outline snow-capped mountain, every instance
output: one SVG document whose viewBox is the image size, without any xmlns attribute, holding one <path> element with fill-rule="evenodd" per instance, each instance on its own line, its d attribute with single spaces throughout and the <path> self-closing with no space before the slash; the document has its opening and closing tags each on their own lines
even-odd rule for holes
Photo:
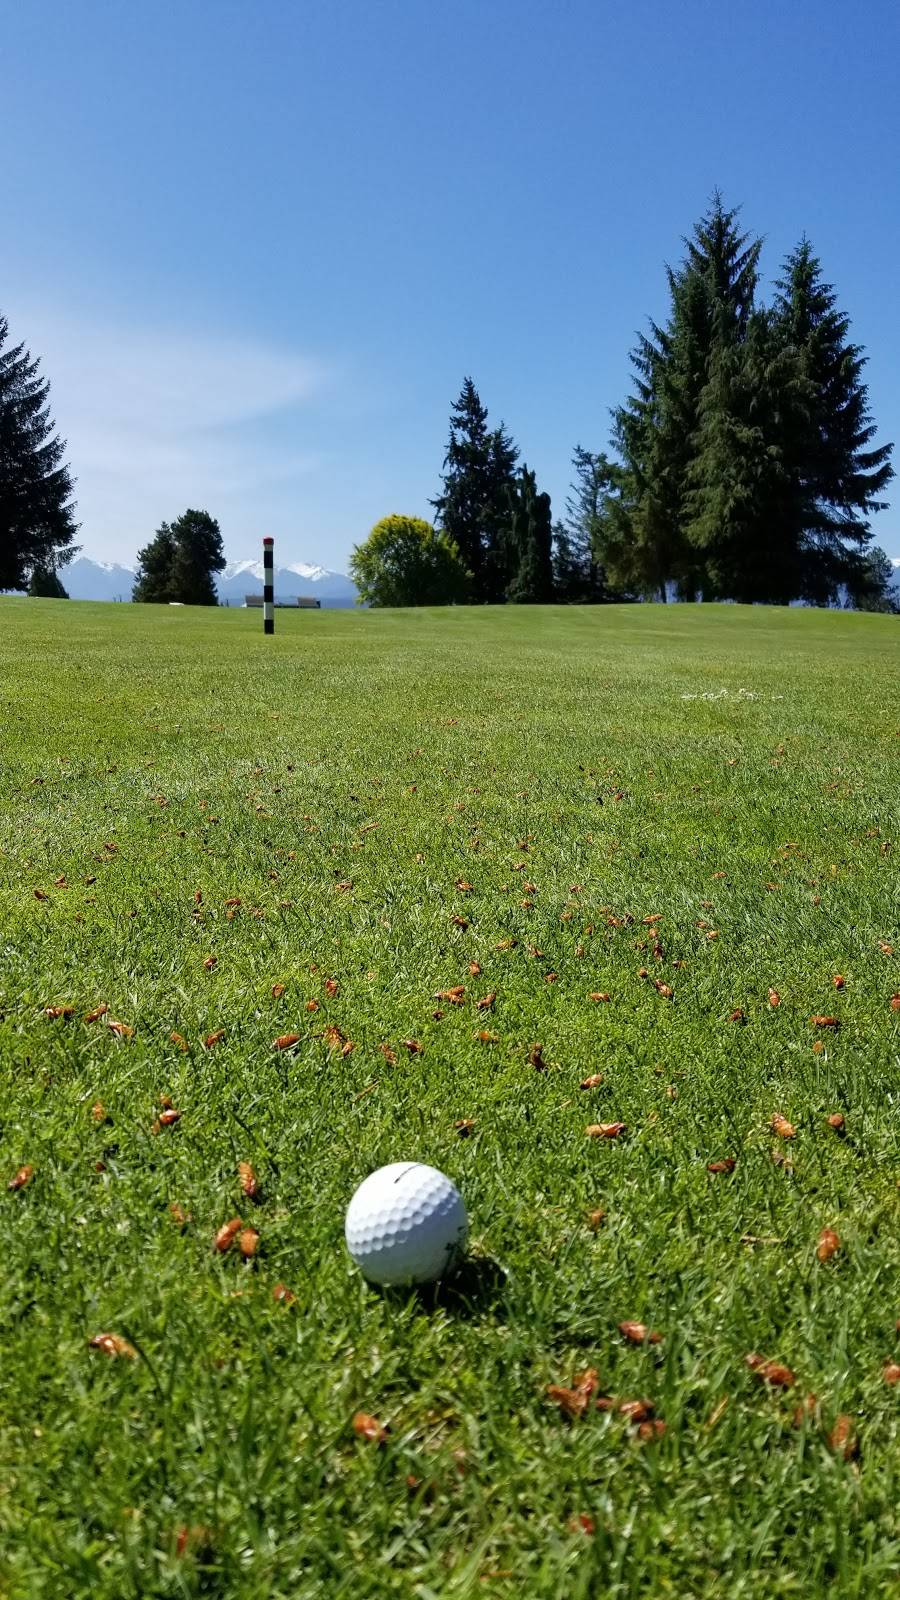
<svg viewBox="0 0 900 1600">
<path fill-rule="evenodd" d="M 275 598 L 282 599 L 310 596 L 319 599 L 323 607 L 353 606 L 356 601 L 356 588 L 348 577 L 317 564 L 299 562 L 274 569 Z M 113 601 L 130 599 L 135 577 L 135 568 L 124 564 L 96 561 L 84 556 L 79 556 L 61 570 L 62 581 L 71 599 Z M 245 560 L 228 563 L 215 582 L 221 603 L 242 605 L 246 594 L 261 593 L 263 581 L 262 561 Z"/>
<path fill-rule="evenodd" d="M 348 577 L 325 568 L 317 564 L 295 563 L 274 569 L 274 586 L 276 599 L 289 599 L 301 596 L 318 597 L 323 607 L 353 606 L 356 601 L 356 588 Z M 246 594 L 261 592 L 264 576 L 262 561 L 245 560 L 228 564 L 215 582 L 220 601 L 241 604 Z"/>
<path fill-rule="evenodd" d="M 227 580 L 245 574 L 262 581 L 264 569 L 261 561 L 251 559 L 227 563 L 221 578 Z M 294 574 L 313 582 L 335 576 L 341 576 L 319 565 L 303 563 L 288 563 L 281 571 Z"/>
<path fill-rule="evenodd" d="M 79 555 L 60 572 L 61 578 L 70 598 L 81 600 L 130 600 L 135 574 L 134 568 L 116 563 L 96 561 Z"/>
</svg>

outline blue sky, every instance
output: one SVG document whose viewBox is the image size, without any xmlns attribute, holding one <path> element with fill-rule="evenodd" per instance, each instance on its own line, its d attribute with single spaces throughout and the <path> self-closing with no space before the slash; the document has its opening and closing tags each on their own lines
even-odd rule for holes
<svg viewBox="0 0 900 1600">
<path fill-rule="evenodd" d="M 900 439 L 900 319 L 897 314 L 900 11 L 892 1 L 760 0 L 752 7 L 693 0 L 449 0 L 138 0 L 1 0 L 3 196 L 0 218 L 0 306 L 51 376 L 56 421 L 69 442 L 86 554 L 128 561 L 162 519 L 199 504 L 218 515 L 230 557 L 256 555 L 261 534 L 274 534 L 278 561 L 309 559 L 338 568 L 377 518 L 394 510 L 426 515 L 439 478 L 451 401 L 470 372 L 495 421 L 502 417 L 561 511 L 572 445 L 606 446 L 609 408 L 624 395 L 633 333 L 665 308 L 663 267 L 717 185 L 765 241 L 766 277 L 805 229 L 871 357 L 867 373 L 880 439 Z M 876 519 L 877 540 L 900 557 L 900 508 Z"/>
</svg>

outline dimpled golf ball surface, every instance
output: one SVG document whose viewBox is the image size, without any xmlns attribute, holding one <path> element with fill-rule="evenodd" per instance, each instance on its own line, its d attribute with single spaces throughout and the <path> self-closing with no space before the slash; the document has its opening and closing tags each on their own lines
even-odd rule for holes
<svg viewBox="0 0 900 1600">
<path fill-rule="evenodd" d="M 435 1168 L 419 1163 L 397 1162 L 374 1171 L 356 1190 L 348 1207 L 345 1226 L 346 1245 L 354 1261 L 368 1281 L 382 1285 L 410 1285 L 430 1282 L 439 1278 L 457 1260 L 466 1242 L 467 1216 L 463 1201 L 453 1182 Z"/>
</svg>

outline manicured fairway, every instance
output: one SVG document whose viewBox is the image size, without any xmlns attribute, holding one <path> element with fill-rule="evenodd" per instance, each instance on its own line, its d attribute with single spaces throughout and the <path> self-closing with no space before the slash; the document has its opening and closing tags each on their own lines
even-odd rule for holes
<svg viewBox="0 0 900 1600">
<path fill-rule="evenodd" d="M 888 1381 L 900 1342 L 900 918 L 900 623 L 892 617 L 690 608 L 278 614 L 274 641 L 254 614 L 0 600 L 0 1180 L 3 1249 L 0 1303 L 0 1596 L 65 1600 L 205 1596 L 290 1600 L 464 1597 L 889 1597 L 900 1593 L 900 1383 Z M 407 1156 L 437 1164 L 460 1184 L 471 1212 L 474 1262 L 458 1286 L 431 1297 L 368 1290 L 343 1251 L 343 1212 L 353 1188 L 374 1166 Z M 253 1255 L 213 1250 L 217 1230 L 236 1216 L 260 1235 Z M 751 1352 L 791 1370 L 791 1387 L 774 1386 L 744 1361 Z M 360 1411 L 389 1429 L 381 1445 L 353 1430 Z M 135 1357 L 88 1346 L 103 1332 L 128 1340 Z M 653 1406 L 643 1430 L 615 1407 L 635 1399 Z M 628 1319 L 663 1336 L 639 1345 L 618 1330 Z M 254 1167 L 260 1196 L 242 1194 L 238 1163 Z M 827 1261 L 816 1256 L 823 1229 L 840 1240 Z M 619 1124 L 617 1137 L 586 1136 L 587 1126 Z M 597 1382 L 557 1401 L 590 1368 Z"/>
</svg>

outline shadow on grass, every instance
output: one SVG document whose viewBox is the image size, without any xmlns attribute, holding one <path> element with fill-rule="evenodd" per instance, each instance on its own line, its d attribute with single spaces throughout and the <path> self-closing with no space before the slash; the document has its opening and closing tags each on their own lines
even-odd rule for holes
<svg viewBox="0 0 900 1600">
<path fill-rule="evenodd" d="M 436 1282 L 420 1285 L 412 1289 L 405 1287 L 384 1288 L 380 1292 L 386 1298 L 408 1297 L 412 1293 L 423 1310 L 430 1313 L 441 1310 L 459 1319 L 473 1318 L 489 1313 L 502 1313 L 504 1296 L 508 1281 L 508 1273 L 495 1259 L 485 1256 L 471 1256 L 465 1258 L 450 1275 Z"/>
<path fill-rule="evenodd" d="M 465 1258 L 451 1275 L 435 1283 L 420 1286 L 415 1293 L 426 1310 L 442 1310 L 456 1317 L 467 1318 L 501 1310 L 508 1279 L 507 1271 L 491 1256 L 471 1256 Z"/>
</svg>

